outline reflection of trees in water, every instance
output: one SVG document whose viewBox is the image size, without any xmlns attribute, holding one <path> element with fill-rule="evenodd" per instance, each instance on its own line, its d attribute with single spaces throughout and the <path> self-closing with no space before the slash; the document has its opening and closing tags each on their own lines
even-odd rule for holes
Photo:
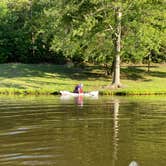
<svg viewBox="0 0 166 166">
<path fill-rule="evenodd" d="M 120 165 L 127 166 L 135 163 L 131 161 L 138 158 L 134 148 L 138 149 L 135 145 L 135 133 L 137 128 L 137 124 L 140 119 L 140 112 L 139 107 L 140 103 L 134 102 L 125 102 L 124 100 L 118 99 L 104 100 L 100 100 L 93 102 L 84 98 L 85 101 L 83 106 L 80 111 L 75 112 L 74 108 L 75 109 L 80 107 L 71 107 L 65 106 L 69 112 L 67 118 L 63 120 L 63 125 L 68 127 L 64 129 L 63 133 L 67 135 L 72 135 L 72 138 L 74 138 L 75 142 L 71 142 L 70 146 L 65 142 L 65 157 L 69 156 L 71 163 L 76 162 L 79 166 L 79 161 L 88 166 L 91 165 L 102 165 L 104 166 L 111 163 L 112 166 L 116 166 Z M 72 156 L 79 156 L 80 159 L 76 159 Z M 73 99 L 70 103 L 74 103 Z"/>
<path fill-rule="evenodd" d="M 114 99 L 113 102 L 113 139 L 112 137 L 113 143 L 113 150 L 112 159 L 113 157 L 112 164 L 114 166 L 116 166 L 116 161 L 118 161 L 118 154 L 119 146 L 118 148 L 119 144 L 119 136 L 120 132 L 119 129 L 120 131 L 119 117 L 119 113 L 120 101 L 118 99 Z M 128 165 L 131 166 L 138 166 L 138 163 L 135 161 L 130 161 L 132 162 Z"/>
<path fill-rule="evenodd" d="M 118 149 L 118 139 L 119 125 L 118 121 L 119 109 L 119 100 L 117 99 L 116 98 L 113 102 L 113 112 L 114 110 L 113 115 L 113 166 L 115 166 L 116 160 L 118 160 L 118 155 L 117 157 Z"/>
<path fill-rule="evenodd" d="M 74 98 L 73 100 L 69 100 L 68 103 L 77 103 L 71 107 L 67 104 L 65 109 L 64 109 L 65 105 L 62 106 L 65 111 L 67 116 L 64 120 L 62 126 L 69 126 L 66 128 L 64 128 L 62 133 L 70 136 L 72 132 L 72 137 L 78 141 L 71 142 L 70 149 L 68 143 L 65 144 L 65 156 L 70 156 L 71 163 L 76 162 L 79 164 L 79 160 L 73 158 L 73 154 L 80 157 L 80 159 L 85 165 L 106 165 L 110 162 L 112 166 L 122 165 L 127 166 L 130 164 L 134 164 L 131 160 L 136 160 L 137 156 L 135 152 L 135 148 L 138 149 L 135 145 L 135 134 L 140 117 L 140 112 L 139 107 L 140 103 L 134 102 L 130 102 L 118 99 L 105 100 L 105 101 L 99 99 L 99 100 L 91 102 L 88 98 L 83 98 L 85 101 L 83 107 L 81 107 L 81 111 L 75 111 L 80 109 L 80 107 L 74 107 L 80 104 L 79 98 Z M 81 160 L 84 159 L 84 162 Z M 123 158 L 125 155 L 125 159 Z"/>
</svg>

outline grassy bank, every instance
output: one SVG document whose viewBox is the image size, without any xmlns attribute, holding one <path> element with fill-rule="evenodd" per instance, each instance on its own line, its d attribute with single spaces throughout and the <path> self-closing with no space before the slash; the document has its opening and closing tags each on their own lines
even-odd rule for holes
<svg viewBox="0 0 166 166">
<path fill-rule="evenodd" d="M 117 90 L 113 90 L 103 89 L 103 87 L 108 86 L 111 82 L 111 76 L 104 76 L 104 70 L 102 67 L 94 66 L 88 66 L 84 67 L 84 69 L 65 66 L 46 64 L 1 64 L 0 67 L 1 71 L 0 74 L 0 93 L 3 94 L 56 94 L 61 90 L 67 90 L 72 91 L 75 85 L 81 82 L 84 84 L 84 91 L 100 90 L 100 94 L 107 95 L 130 95 L 137 94 L 135 95 L 148 94 L 166 94 L 166 65 L 154 66 L 151 67 L 151 71 L 147 74 L 147 67 L 141 66 L 122 66 L 121 71 L 121 80 L 125 87 L 125 88 Z"/>
</svg>

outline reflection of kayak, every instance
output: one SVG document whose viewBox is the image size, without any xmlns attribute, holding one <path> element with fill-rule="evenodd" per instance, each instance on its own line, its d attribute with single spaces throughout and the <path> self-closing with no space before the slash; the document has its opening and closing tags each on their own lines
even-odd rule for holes
<svg viewBox="0 0 166 166">
<path fill-rule="evenodd" d="M 73 97 L 82 96 L 94 96 L 94 97 L 98 96 L 99 92 L 97 91 L 93 91 L 85 93 L 79 93 L 81 94 L 75 93 L 74 93 L 67 91 L 60 91 L 61 95 L 64 96 L 75 96 Z"/>
</svg>

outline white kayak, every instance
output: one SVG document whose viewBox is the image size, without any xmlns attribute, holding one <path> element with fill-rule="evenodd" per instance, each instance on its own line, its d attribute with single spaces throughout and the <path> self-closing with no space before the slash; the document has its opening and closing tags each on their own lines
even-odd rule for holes
<svg viewBox="0 0 166 166">
<path fill-rule="evenodd" d="M 73 93 L 68 91 L 60 91 L 61 95 L 64 96 L 71 96 L 75 97 L 80 96 L 92 96 L 97 97 L 99 93 L 98 91 L 93 91 L 85 93 L 79 93 L 81 94 L 77 93 Z"/>
</svg>

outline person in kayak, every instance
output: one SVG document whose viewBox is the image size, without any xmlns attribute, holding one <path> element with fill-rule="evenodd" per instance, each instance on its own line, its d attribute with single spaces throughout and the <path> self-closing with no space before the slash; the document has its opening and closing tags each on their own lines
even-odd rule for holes
<svg viewBox="0 0 166 166">
<path fill-rule="evenodd" d="M 75 88 L 73 92 L 76 93 L 80 93 L 78 94 L 83 93 L 83 84 L 78 84 Z"/>
</svg>

